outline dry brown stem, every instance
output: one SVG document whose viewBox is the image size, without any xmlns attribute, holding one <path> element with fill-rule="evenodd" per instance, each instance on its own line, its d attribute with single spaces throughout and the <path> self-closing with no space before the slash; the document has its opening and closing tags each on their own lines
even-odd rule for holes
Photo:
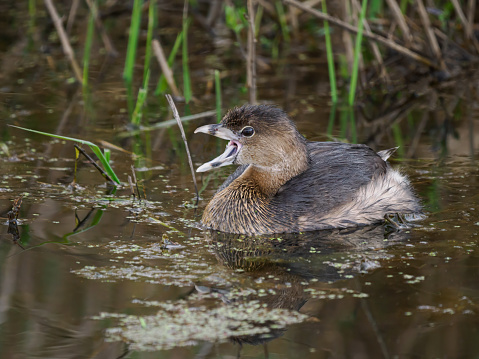
<svg viewBox="0 0 479 359">
<path fill-rule="evenodd" d="M 189 149 L 185 133 L 183 127 L 182 122 L 179 116 L 177 109 L 171 96 L 172 95 L 166 94 L 165 96 L 167 99 L 169 103 L 171 110 L 172 108 L 173 115 L 180 129 L 181 134 L 183 141 L 185 145 L 187 156 L 193 179 L 195 189 L 196 197 L 196 206 L 198 205 L 199 199 L 199 195 L 196 178 L 194 169 Z"/>
<path fill-rule="evenodd" d="M 404 38 L 405 44 L 408 47 L 410 47 L 412 43 L 412 36 L 410 31 L 403 14 L 402 13 L 396 0 L 386 0 L 387 3 L 394 17 L 398 24 L 399 28 L 400 28 Z"/>
<path fill-rule="evenodd" d="M 153 50 L 160 66 L 162 71 L 169 86 L 175 97 L 179 97 L 180 93 L 175 83 L 172 71 L 169 66 L 160 43 L 159 40 L 155 39 L 152 42 Z"/>
<path fill-rule="evenodd" d="M 472 38 L 474 35 L 473 31 L 474 27 L 474 18 L 475 14 L 476 2 L 478 0 L 469 0 L 468 3 L 468 11 L 467 9 L 468 17 L 468 23 L 467 34 L 469 38 Z"/>
<path fill-rule="evenodd" d="M 70 10 L 67 23 L 66 31 L 69 35 L 70 33 L 74 23 L 79 5 L 80 0 L 73 0 Z"/>
<path fill-rule="evenodd" d="M 89 7 L 94 17 L 95 23 L 95 25 L 99 32 L 106 50 L 109 55 L 114 57 L 118 56 L 118 52 L 117 51 L 110 40 L 105 30 L 102 22 L 99 16 L 98 15 L 98 10 L 95 4 L 92 0 L 86 0 L 87 4 Z"/>
<path fill-rule="evenodd" d="M 433 29 L 429 19 L 429 16 L 422 0 L 417 0 L 416 2 L 419 15 L 425 32 L 428 39 L 429 45 L 432 51 L 434 56 L 439 60 L 440 66 L 440 70 L 447 71 L 445 63 L 443 59 L 441 51 L 436 37 L 435 37 Z"/>
<path fill-rule="evenodd" d="M 71 64 L 74 73 L 77 80 L 82 84 L 82 73 L 75 59 L 74 52 L 71 46 L 66 33 L 63 27 L 62 22 L 51 0 L 44 0 L 46 6 L 49 12 L 59 36 L 62 44 L 63 50 L 65 54 L 68 58 Z"/>
<path fill-rule="evenodd" d="M 438 65 L 427 58 L 389 39 L 377 34 L 368 31 L 364 31 L 363 36 L 371 40 L 379 42 L 392 49 L 406 56 L 433 68 L 442 69 Z M 322 20 L 326 20 L 331 24 L 333 24 L 353 33 L 359 32 L 357 28 L 343 21 L 324 13 L 306 6 L 302 3 L 295 0 L 282 0 L 287 4 L 292 5 Z"/>
<path fill-rule="evenodd" d="M 255 25 L 254 21 L 255 17 L 254 13 L 253 0 L 247 0 L 248 20 L 249 27 L 248 30 L 247 62 L 247 86 L 249 90 L 249 102 L 252 104 L 256 104 L 257 100 L 256 81 L 256 48 L 255 29 Z"/>
<path fill-rule="evenodd" d="M 274 6 L 271 2 L 264 0 L 256 0 L 256 2 L 266 10 L 269 14 L 270 15 L 274 17 L 275 16 L 277 16 L 276 10 Z"/>
<path fill-rule="evenodd" d="M 466 38 L 472 42 L 477 52 L 479 52 L 479 44 L 473 33 L 473 29 L 470 23 L 471 20 L 473 23 L 474 17 L 467 19 L 460 5 L 458 0 L 452 0 L 452 3 L 454 7 L 455 11 L 459 18 L 464 28 L 464 31 Z M 468 6 L 471 6 L 470 2 Z"/>
<path fill-rule="evenodd" d="M 343 29 L 342 34 L 342 40 L 344 44 L 345 54 L 348 66 L 349 73 L 351 73 L 353 68 L 354 58 L 354 45 L 351 33 L 348 31 Z M 349 1 L 344 1 L 342 4 L 343 17 L 348 23 L 352 21 L 351 10 Z"/>
</svg>

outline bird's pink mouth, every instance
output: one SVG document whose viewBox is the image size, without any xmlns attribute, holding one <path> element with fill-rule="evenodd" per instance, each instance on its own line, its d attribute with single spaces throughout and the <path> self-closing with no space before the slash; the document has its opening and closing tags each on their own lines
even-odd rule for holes
<svg viewBox="0 0 479 359">
<path fill-rule="evenodd" d="M 239 142 L 232 140 L 227 144 L 227 147 L 226 147 L 229 152 L 227 156 L 227 157 L 236 156 L 240 150 L 242 146 Z"/>
<path fill-rule="evenodd" d="M 216 168 L 236 163 L 234 162 L 239 153 L 242 147 L 242 144 L 235 140 L 230 140 L 227 145 L 225 151 L 218 157 L 200 166 L 197 170 L 197 172 L 204 172 Z"/>
</svg>

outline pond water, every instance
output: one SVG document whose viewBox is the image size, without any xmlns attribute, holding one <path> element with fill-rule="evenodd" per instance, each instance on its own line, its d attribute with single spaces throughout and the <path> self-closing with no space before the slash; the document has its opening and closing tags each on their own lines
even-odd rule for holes
<svg viewBox="0 0 479 359">
<path fill-rule="evenodd" d="M 70 74 L 54 72 L 42 62 L 47 55 L 38 60 L 18 55 L 16 69 L 1 87 L 0 209 L 3 227 L 0 244 L 0 349 L 1 358 L 392 358 L 471 358 L 479 356 L 479 214 L 479 169 L 476 161 L 479 149 L 478 76 L 473 74 L 422 90 L 420 94 L 387 106 L 370 98 L 361 103 L 354 115 L 344 108 L 331 109 L 327 94 L 327 74 L 313 64 L 292 62 L 259 76 L 259 99 L 279 105 L 291 114 L 301 131 L 309 140 L 355 140 L 379 150 L 401 145 L 391 163 L 409 176 L 428 216 L 416 226 L 397 231 L 385 226 L 250 238 L 205 232 L 198 223 L 206 203 L 233 168 L 228 167 L 198 177 L 202 197 L 198 208 L 194 208 L 194 189 L 180 134 L 176 126 L 129 135 L 124 85 L 113 74 L 121 73 L 121 61 L 92 75 L 96 80 L 89 96 L 66 81 Z M 112 166 L 125 184 L 134 165 L 142 199 L 132 196 L 128 184 L 115 190 L 107 187 L 99 173 L 81 158 L 74 180 L 75 151 L 72 143 L 14 129 L 9 124 L 90 140 L 111 149 Z M 186 122 L 186 131 L 195 167 L 222 152 L 224 141 L 193 134 L 195 127 L 216 121 L 212 116 Z M 195 114 L 214 109 L 214 97 L 205 95 L 211 76 L 203 72 L 199 63 L 192 71 L 198 102 L 187 107 L 178 101 L 180 114 Z M 224 83 L 224 108 L 247 102 L 240 79 L 233 71 Z M 150 97 L 144 120 L 153 123 L 171 119 L 164 100 Z M 9 232 L 7 218 L 15 200 L 22 196 L 18 214 L 18 236 Z"/>
</svg>

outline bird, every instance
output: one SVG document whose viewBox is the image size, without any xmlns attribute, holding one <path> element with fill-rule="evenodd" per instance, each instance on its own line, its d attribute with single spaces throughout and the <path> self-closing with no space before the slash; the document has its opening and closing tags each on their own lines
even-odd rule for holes
<svg viewBox="0 0 479 359">
<path fill-rule="evenodd" d="M 198 173 L 233 164 L 239 166 L 218 189 L 204 210 L 201 221 L 203 227 L 223 232 L 250 235 L 281 233 L 290 233 L 328 229 L 365 226 L 383 222 L 386 214 L 420 214 L 422 210 L 420 202 L 415 194 L 407 177 L 391 167 L 387 160 L 397 148 L 376 152 L 366 145 L 337 142 L 310 142 L 298 132 L 295 124 L 283 110 L 276 106 L 261 104 L 236 107 L 228 111 L 220 123 L 201 126 L 193 133 L 203 133 L 215 136 L 229 141 L 223 154 L 197 168 Z"/>
</svg>

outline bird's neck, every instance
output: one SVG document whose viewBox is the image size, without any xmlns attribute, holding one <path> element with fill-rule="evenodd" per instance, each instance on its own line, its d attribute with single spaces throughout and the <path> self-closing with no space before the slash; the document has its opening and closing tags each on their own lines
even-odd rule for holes
<svg viewBox="0 0 479 359">
<path fill-rule="evenodd" d="M 288 154 L 283 160 L 272 166 L 264 167 L 254 165 L 250 165 L 246 171 L 238 178 L 238 182 L 249 183 L 261 197 L 269 197 L 274 196 L 283 185 L 291 179 L 304 172 L 308 168 L 309 164 L 308 156 L 306 151 L 302 152 L 299 151 L 293 154 Z"/>
</svg>

